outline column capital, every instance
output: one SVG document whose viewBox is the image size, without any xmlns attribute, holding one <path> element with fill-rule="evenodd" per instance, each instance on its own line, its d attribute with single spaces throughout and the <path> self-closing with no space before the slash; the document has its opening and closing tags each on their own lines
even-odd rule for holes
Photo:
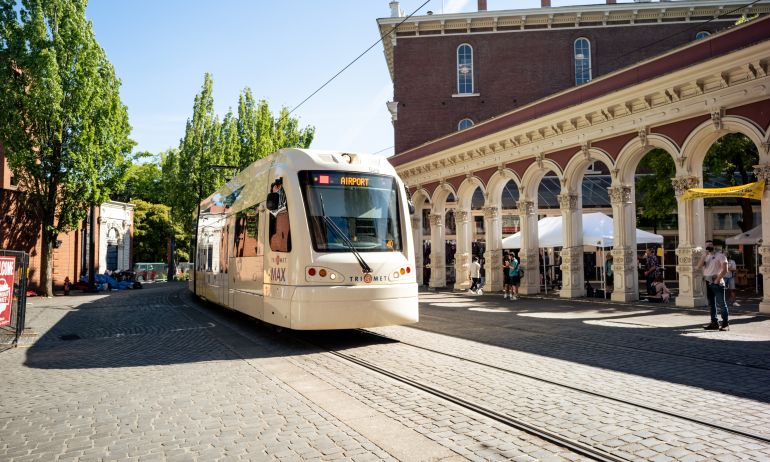
<svg viewBox="0 0 770 462">
<path fill-rule="evenodd" d="M 691 188 L 698 187 L 700 183 L 700 178 L 696 176 L 678 176 L 671 179 L 674 190 L 677 197 L 681 197 L 687 190 Z"/>
<path fill-rule="evenodd" d="M 457 224 L 461 224 L 470 220 L 471 214 L 469 211 L 465 210 L 456 210 L 454 214 L 455 218 L 455 221 Z"/>
<path fill-rule="evenodd" d="M 614 204 L 618 204 L 631 203 L 631 187 L 623 185 L 614 186 L 607 188 L 611 203 Z"/>
<path fill-rule="evenodd" d="M 770 180 L 770 164 L 762 164 L 758 165 L 754 165 L 753 170 L 756 177 L 758 181 L 765 180 Z"/>
<path fill-rule="evenodd" d="M 535 215 L 534 203 L 533 201 L 521 200 L 517 202 L 517 208 L 520 214 L 531 215 Z"/>
<path fill-rule="evenodd" d="M 572 211 L 577 210 L 578 196 L 574 194 L 560 194 L 557 196 L 561 210 L 567 210 Z"/>
<path fill-rule="evenodd" d="M 440 214 L 430 214 L 429 217 L 430 225 L 433 226 L 443 226 L 443 220 L 444 216 Z"/>
<path fill-rule="evenodd" d="M 483 208 L 484 216 L 485 218 L 490 219 L 499 218 L 500 216 L 500 211 L 499 207 L 495 206 L 488 206 Z"/>
</svg>

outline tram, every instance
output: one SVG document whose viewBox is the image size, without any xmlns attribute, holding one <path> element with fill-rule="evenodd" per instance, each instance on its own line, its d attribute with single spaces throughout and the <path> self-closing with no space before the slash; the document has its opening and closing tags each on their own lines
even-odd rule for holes
<svg viewBox="0 0 770 462">
<path fill-rule="evenodd" d="M 253 163 L 201 203 L 198 218 L 196 263 L 189 287 L 195 294 L 207 300 L 277 326 L 300 330 L 345 329 L 414 323 L 418 321 L 418 291 L 410 217 L 414 209 L 403 184 L 388 161 L 372 155 L 301 149 L 283 149 Z"/>
</svg>

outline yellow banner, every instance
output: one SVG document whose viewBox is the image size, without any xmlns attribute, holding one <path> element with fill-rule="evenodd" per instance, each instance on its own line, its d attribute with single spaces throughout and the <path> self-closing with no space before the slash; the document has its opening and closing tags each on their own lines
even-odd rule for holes
<svg viewBox="0 0 770 462">
<path fill-rule="evenodd" d="M 744 185 L 719 188 L 692 188 L 687 190 L 683 196 L 683 200 L 691 200 L 701 198 L 715 198 L 730 197 L 745 198 L 761 200 L 766 182 L 763 179 L 762 181 L 751 183 Z"/>
</svg>

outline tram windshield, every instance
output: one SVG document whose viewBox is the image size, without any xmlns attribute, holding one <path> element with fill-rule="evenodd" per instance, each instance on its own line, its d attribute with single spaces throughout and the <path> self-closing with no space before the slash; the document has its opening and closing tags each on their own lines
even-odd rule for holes
<svg viewBox="0 0 770 462">
<path fill-rule="evenodd" d="M 402 243 L 396 181 L 394 177 L 351 172 L 317 171 L 302 171 L 299 176 L 306 207 L 314 249 L 318 251 L 331 252 L 341 252 L 350 251 L 350 243 L 357 250 L 362 252 L 383 251 L 401 251 Z M 339 230 L 334 230 L 330 220 Z M 340 236 L 340 230 L 345 236 Z"/>
</svg>

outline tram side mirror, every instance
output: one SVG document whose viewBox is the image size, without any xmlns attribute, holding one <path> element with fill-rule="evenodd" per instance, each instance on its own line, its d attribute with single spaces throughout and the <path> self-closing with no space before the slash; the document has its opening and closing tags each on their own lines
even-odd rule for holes
<svg viewBox="0 0 770 462">
<path fill-rule="evenodd" d="M 404 186 L 404 190 L 406 194 L 407 200 L 408 210 L 409 208 L 409 214 L 411 215 L 415 213 L 415 207 L 408 189 L 405 184 Z"/>
<path fill-rule="evenodd" d="M 279 193 L 275 192 L 270 192 L 272 193 L 268 193 L 265 204 L 265 207 L 270 211 L 276 211 L 279 206 Z"/>
</svg>

